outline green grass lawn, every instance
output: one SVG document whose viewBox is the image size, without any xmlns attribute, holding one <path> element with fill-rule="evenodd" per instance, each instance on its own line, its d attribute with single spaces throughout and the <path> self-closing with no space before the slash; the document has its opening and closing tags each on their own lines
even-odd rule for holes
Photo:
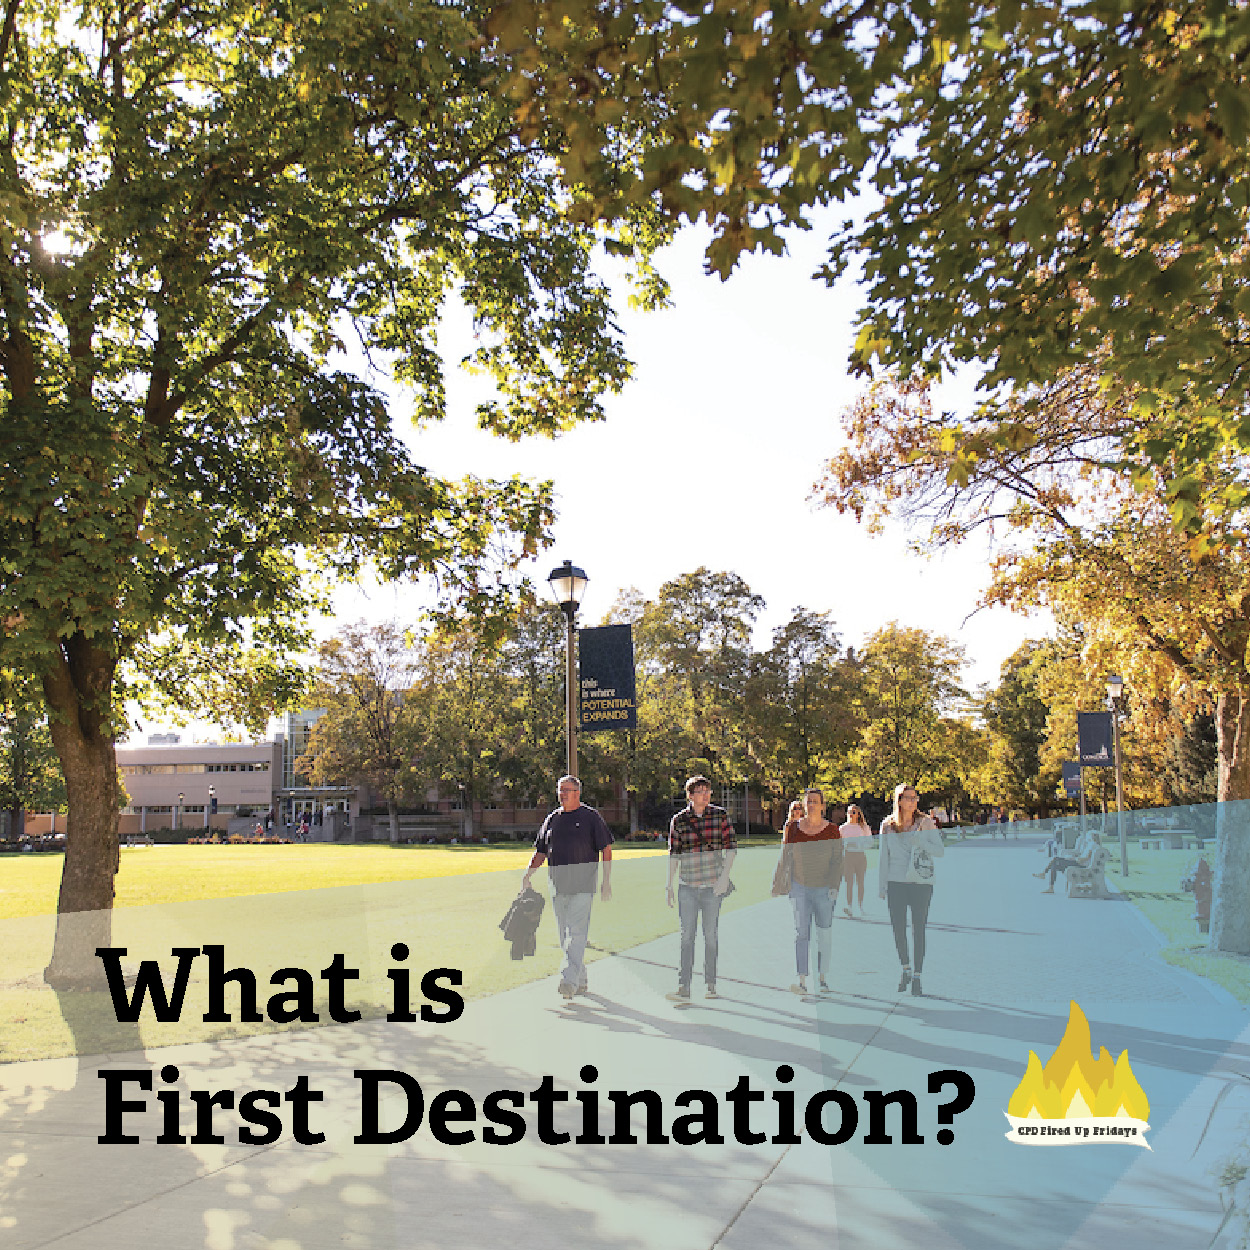
<svg viewBox="0 0 1250 1250">
<path fill-rule="evenodd" d="M 407 946 L 415 1001 L 423 972 L 436 968 L 460 969 L 466 999 L 499 992 L 557 972 L 561 957 L 550 907 L 545 911 L 536 955 L 515 962 L 498 928 L 530 856 L 529 847 L 459 848 L 312 845 L 159 847 L 124 851 L 110 945 L 128 950 L 122 966 L 133 973 L 141 960 L 156 960 L 172 984 L 173 948 L 223 944 L 228 966 L 250 968 L 257 976 L 260 1010 L 278 983 L 279 969 L 303 968 L 317 977 L 337 953 L 362 974 L 348 987 L 347 1005 L 371 1018 L 386 1014 L 392 1002 L 395 942 Z M 146 1009 L 138 1026 L 118 1024 L 107 993 L 56 994 L 41 982 L 55 932 L 60 855 L 3 856 L 0 871 L 0 1061 L 133 1050 L 270 1031 L 287 1026 L 271 1023 L 207 1023 L 204 957 L 195 962 L 181 1020 L 161 1024 Z M 615 847 L 612 901 L 596 902 L 591 931 L 591 962 L 674 931 L 678 920 L 664 899 L 669 857 L 661 847 Z M 724 906 L 730 910 L 767 899 L 778 852 L 775 846 L 743 849 L 733 868 L 736 890 Z M 326 1022 L 326 984 L 316 979 L 315 1006 Z"/>
<path fill-rule="evenodd" d="M 115 907 L 123 908 L 334 887 L 456 876 L 468 873 L 523 872 L 533 850 L 529 843 L 509 843 L 486 846 L 393 846 L 388 844 L 160 845 L 149 848 L 122 848 Z M 63 856 L 53 853 L 25 854 L 0 854 L 0 920 L 55 913 Z M 663 844 L 619 843 L 613 849 L 617 861 L 666 854 Z M 742 847 L 776 844 L 779 839 L 755 838 L 739 842 Z"/>
<path fill-rule="evenodd" d="M 116 907 L 120 908 L 452 876 L 468 873 L 523 872 L 533 849 L 525 843 L 496 846 L 437 847 L 314 843 L 277 845 L 159 845 L 149 848 L 123 848 L 117 882 Z M 16 854 L 0 855 L 0 919 L 55 914 L 63 857 L 56 853 Z M 615 847 L 616 856 L 623 859 L 660 853 L 648 847 Z"/>
<path fill-rule="evenodd" d="M 1125 878 L 1120 875 L 1118 844 L 1111 842 L 1112 859 L 1105 873 L 1109 884 L 1123 893 L 1139 908 L 1164 936 L 1167 945 L 1162 953 L 1167 962 L 1189 969 L 1216 982 L 1244 1003 L 1250 1003 L 1250 957 L 1210 952 L 1207 946 L 1207 935 L 1199 934 L 1193 916 L 1195 908 L 1193 895 L 1182 892 L 1179 884 L 1198 854 L 1192 850 L 1143 851 L 1130 842 L 1128 849 L 1130 875 Z M 1213 858 L 1208 852 L 1206 858 L 1210 864 Z"/>
</svg>

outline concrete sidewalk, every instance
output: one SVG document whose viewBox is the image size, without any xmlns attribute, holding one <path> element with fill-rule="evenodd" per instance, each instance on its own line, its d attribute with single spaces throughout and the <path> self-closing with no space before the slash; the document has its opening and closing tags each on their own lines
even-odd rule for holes
<svg viewBox="0 0 1250 1250">
<path fill-rule="evenodd" d="M 1037 852 L 1013 842 L 992 847 L 953 844 L 938 867 L 922 998 L 899 997 L 892 936 L 871 886 L 867 920 L 836 919 L 834 992 L 803 998 L 791 993 L 793 948 L 789 902 L 775 899 L 724 916 L 718 1001 L 673 1005 L 676 934 L 593 963 L 590 994 L 565 1006 L 550 980 L 473 1002 L 453 1025 L 370 1023 L 77 1061 L 49 1061 L 0 1067 L 0 1242 L 9 1250 L 120 1250 L 148 1240 L 170 1250 L 475 1247 L 757 1248 L 945 1247 L 1092 1250 L 1116 1239 L 1141 1248 L 1206 1248 L 1224 1220 L 1216 1175 L 1249 1132 L 1250 1014 L 1207 983 L 1158 959 L 1155 935 L 1131 904 L 1039 895 Z M 669 1131 L 682 1091 L 702 1088 L 720 1096 L 723 1145 L 540 1144 L 529 1108 L 526 1139 L 505 1147 L 477 1141 L 443 1146 L 424 1128 L 398 1146 L 358 1146 L 359 1069 L 407 1072 L 420 1081 L 427 1106 L 441 1090 L 465 1090 L 479 1109 L 492 1090 L 532 1091 L 546 1074 L 572 1095 L 598 1089 L 603 1136 L 614 1128 L 607 1090 L 656 1090 Z M 286 1089 L 300 1073 L 327 1096 L 315 1122 L 328 1138 L 319 1146 L 154 1145 L 156 1116 L 134 1117 L 142 1145 L 99 1146 L 104 1101 L 98 1069 L 180 1067 L 179 1088 Z M 1124 1145 L 1029 1148 L 1006 1141 L 1005 1107 L 1033 1049 L 1044 1063 L 1063 1035 L 1070 997 L 1086 1011 L 1095 1047 L 1126 1051 L 1151 1104 L 1151 1152 Z M 776 1137 L 776 1091 L 793 1089 L 797 1105 L 831 1087 L 861 1100 L 866 1091 L 910 1090 L 919 1098 L 921 1145 L 863 1143 L 866 1122 L 845 1146 L 817 1146 L 803 1130 L 800 1144 L 736 1145 L 723 1095 L 743 1077 L 767 1095 L 752 1123 Z M 953 1121 L 954 1144 L 937 1144 L 937 1108 L 953 1093 L 928 1094 L 929 1072 L 962 1069 L 976 1080 L 976 1101 Z M 557 1114 L 557 1127 L 578 1134 L 582 1108 L 575 1100 Z M 1215 1245 L 1232 1248 L 1243 1230 L 1236 1218 L 1226 1223 Z M 394 1125 L 404 1109 L 394 1097 L 386 1109 Z M 783 1063 L 795 1071 L 788 1085 L 776 1073 Z M 234 1118 L 217 1118 L 231 1142 Z"/>
</svg>

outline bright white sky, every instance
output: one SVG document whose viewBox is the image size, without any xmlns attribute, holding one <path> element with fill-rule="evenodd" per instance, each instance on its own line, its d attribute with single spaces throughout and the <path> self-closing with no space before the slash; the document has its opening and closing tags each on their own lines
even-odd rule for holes
<svg viewBox="0 0 1250 1250">
<path fill-rule="evenodd" d="M 1000 664 L 1024 638 L 1048 632 L 1047 618 L 1027 620 L 998 608 L 971 615 L 987 579 L 985 547 L 979 542 L 928 560 L 910 553 L 902 529 L 874 538 L 850 518 L 815 508 L 807 497 L 825 462 L 841 443 L 839 415 L 860 388 L 845 368 L 859 295 L 853 281 L 832 290 L 810 277 L 823 260 L 825 231 L 796 234 L 786 257 L 748 257 L 726 284 L 701 270 L 705 232 L 689 230 L 661 257 L 661 269 L 672 285 L 673 308 L 641 315 L 618 303 L 629 356 L 636 362 L 635 380 L 608 405 L 608 420 L 561 436 L 509 444 L 478 431 L 473 413 L 487 383 L 449 367 L 447 420 L 438 426 L 414 432 L 407 398 L 395 395 L 395 422 L 425 468 L 442 476 L 519 474 L 554 480 L 558 512 L 554 546 L 535 563 L 531 575 L 538 584 L 566 557 L 586 570 L 590 580 L 579 619 L 597 624 L 621 588 L 635 586 L 650 598 L 665 581 L 701 566 L 738 573 L 767 603 L 755 640 L 762 648 L 795 607 L 831 612 L 844 644 L 856 645 L 889 620 L 942 632 L 967 648 L 966 686 L 996 682 Z M 351 620 L 413 619 L 426 596 L 414 587 L 344 586 L 335 593 L 336 620 L 323 623 L 322 635 Z M 452 314 L 444 331 L 444 358 L 456 363 L 473 348 L 469 318 Z M 949 406 L 968 402 L 970 387 L 948 387 L 943 397 Z M 213 737 L 210 726 L 192 725 L 184 737 Z"/>
<path fill-rule="evenodd" d="M 555 481 L 558 513 L 554 545 L 533 567 L 537 583 L 566 557 L 585 569 L 590 579 L 580 619 L 596 624 L 622 587 L 632 586 L 653 597 L 663 582 L 700 566 L 737 572 L 768 603 L 755 640 L 761 647 L 796 606 L 831 612 L 845 643 L 856 645 L 889 620 L 946 633 L 968 648 L 970 682 L 996 681 L 1000 663 L 1024 638 L 1046 632 L 1048 622 L 988 609 L 967 620 L 987 579 L 985 547 L 979 542 L 928 561 L 909 553 L 902 529 L 874 539 L 852 519 L 813 505 L 807 497 L 825 462 L 841 443 L 839 415 L 861 388 L 846 368 L 858 295 L 853 281 L 831 290 L 810 277 L 824 258 L 823 232 L 793 235 L 787 257 L 748 257 L 726 284 L 702 272 L 703 231 L 689 230 L 661 257 L 661 269 L 672 285 L 674 307 L 658 313 L 621 312 L 627 350 L 637 366 L 634 380 L 608 407 L 608 419 L 552 440 L 500 441 L 477 430 L 472 413 L 485 383 L 453 369 L 449 377 L 447 422 L 415 434 L 399 419 L 421 463 L 438 475 L 519 473 Z M 339 618 L 400 616 L 419 600 L 409 591 L 375 588 L 336 595 Z M 467 316 L 448 325 L 444 345 L 448 360 L 457 360 L 472 348 Z M 948 387 L 946 403 L 966 403 L 970 387 Z"/>
</svg>

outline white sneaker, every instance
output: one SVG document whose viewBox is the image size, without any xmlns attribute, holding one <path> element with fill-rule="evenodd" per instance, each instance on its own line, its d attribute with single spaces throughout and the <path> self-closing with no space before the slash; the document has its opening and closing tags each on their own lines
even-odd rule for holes
<svg viewBox="0 0 1250 1250">
<path fill-rule="evenodd" d="M 801 995 L 805 995 L 809 992 L 807 987 L 805 978 L 800 977 L 797 983 L 790 986 L 791 992 Z"/>
</svg>

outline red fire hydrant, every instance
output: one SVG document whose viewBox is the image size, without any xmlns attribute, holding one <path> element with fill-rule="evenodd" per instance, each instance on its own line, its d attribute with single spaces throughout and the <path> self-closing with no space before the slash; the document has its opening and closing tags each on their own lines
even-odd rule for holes
<svg viewBox="0 0 1250 1250">
<path fill-rule="evenodd" d="M 1213 874 L 1210 866 L 1204 857 L 1200 857 L 1191 865 L 1187 874 L 1180 883 L 1182 891 L 1192 893 L 1195 901 L 1195 909 L 1193 916 L 1197 923 L 1199 932 L 1205 934 L 1209 932 Z"/>
</svg>

